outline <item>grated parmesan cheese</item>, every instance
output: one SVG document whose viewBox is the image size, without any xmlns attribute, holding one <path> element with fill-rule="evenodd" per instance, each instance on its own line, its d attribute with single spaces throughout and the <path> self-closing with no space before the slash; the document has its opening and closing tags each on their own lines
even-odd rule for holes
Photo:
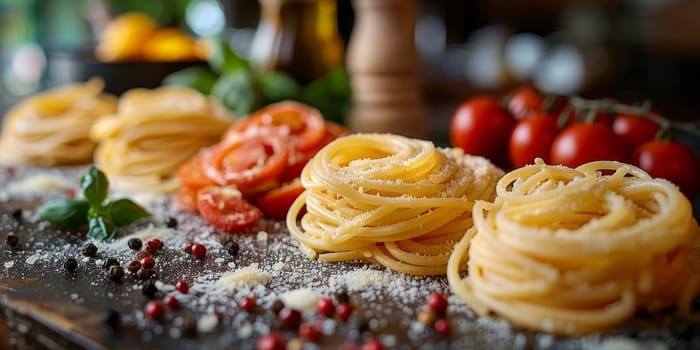
<svg viewBox="0 0 700 350">
<path fill-rule="evenodd" d="M 305 288 L 300 289 L 292 290 L 280 295 L 280 299 L 284 302 L 285 305 L 300 311 L 304 311 L 313 312 L 316 308 L 317 301 L 323 296 L 319 293 L 311 289 Z"/>
<path fill-rule="evenodd" d="M 227 292 L 234 291 L 237 287 L 247 286 L 249 287 L 255 285 L 263 284 L 267 282 L 271 279 L 271 274 L 258 268 L 258 264 L 254 263 L 246 267 L 240 268 L 232 272 L 227 273 L 221 276 L 215 283 L 216 289 L 220 292 Z"/>
</svg>

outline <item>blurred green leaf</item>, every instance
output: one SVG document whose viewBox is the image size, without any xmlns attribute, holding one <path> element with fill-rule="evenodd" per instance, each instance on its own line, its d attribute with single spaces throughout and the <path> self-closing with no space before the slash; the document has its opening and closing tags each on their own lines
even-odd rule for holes
<svg viewBox="0 0 700 350">
<path fill-rule="evenodd" d="M 211 94 L 216 97 L 228 108 L 239 116 L 246 115 L 259 106 L 258 95 L 255 90 L 252 74 L 246 70 L 238 70 L 225 74 L 219 78 L 212 89 Z"/>
<path fill-rule="evenodd" d="M 206 95 L 210 94 L 213 87 L 217 79 L 217 75 L 207 67 L 198 66 L 194 66 L 173 73 L 167 76 L 163 81 L 163 85 L 172 85 L 190 87 Z"/>
<path fill-rule="evenodd" d="M 329 72 L 325 77 L 314 81 L 302 88 L 300 101 L 315 107 L 323 114 L 326 119 L 343 124 L 345 116 L 350 105 L 351 95 L 351 88 L 348 74 L 345 70 L 340 69 Z"/>
<path fill-rule="evenodd" d="M 266 72 L 259 75 L 257 81 L 266 104 L 295 98 L 298 94 L 300 90 L 299 84 L 289 75 L 283 72 Z"/>
<path fill-rule="evenodd" d="M 212 69 L 220 74 L 224 74 L 234 72 L 242 69 L 249 70 L 251 65 L 247 61 L 232 50 L 228 42 L 222 38 L 217 39 L 213 39 L 213 46 L 214 44 L 213 52 L 208 61 L 209 64 Z"/>
</svg>

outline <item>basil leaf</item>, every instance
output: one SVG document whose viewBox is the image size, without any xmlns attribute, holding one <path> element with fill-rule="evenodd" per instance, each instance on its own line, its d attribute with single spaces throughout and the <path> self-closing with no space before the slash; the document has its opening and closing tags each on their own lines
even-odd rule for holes
<svg viewBox="0 0 700 350">
<path fill-rule="evenodd" d="M 172 73 L 165 77 L 162 83 L 164 85 L 171 85 L 189 87 L 203 94 L 209 95 L 218 77 L 207 67 L 196 66 L 188 68 Z"/>
<path fill-rule="evenodd" d="M 114 224 L 118 227 L 130 224 L 140 219 L 150 216 L 150 214 L 143 208 L 131 200 L 126 198 L 122 198 L 111 202 L 106 206 Z"/>
<path fill-rule="evenodd" d="M 244 70 L 237 71 L 228 73 L 220 77 L 212 89 L 212 95 L 216 97 L 229 109 L 239 116 L 246 115 L 256 108 L 258 103 L 258 97 L 254 87 L 251 72 Z"/>
<path fill-rule="evenodd" d="M 113 238 L 116 234 L 117 228 L 113 221 L 109 217 L 105 216 L 96 216 L 89 219 L 89 225 L 88 236 L 95 239 L 103 240 L 107 240 Z"/>
<path fill-rule="evenodd" d="M 87 201 L 80 199 L 65 199 L 61 200 L 56 200 L 44 204 L 37 209 L 39 217 L 56 225 L 68 228 L 80 227 L 88 223 L 87 216 L 89 208 L 89 205 Z"/>
<path fill-rule="evenodd" d="M 95 167 L 93 165 L 81 179 L 81 186 L 84 196 L 91 207 L 100 207 L 106 198 L 107 198 L 109 183 L 104 173 Z"/>
<path fill-rule="evenodd" d="M 276 102 L 295 98 L 299 92 L 301 86 L 288 74 L 281 72 L 267 72 L 260 75 L 257 82 L 266 103 Z"/>
<path fill-rule="evenodd" d="M 213 51 L 208 60 L 209 66 L 218 73 L 223 74 L 240 70 L 250 70 L 249 63 L 235 52 L 232 49 L 229 43 L 223 38 L 213 39 Z"/>
<path fill-rule="evenodd" d="M 351 89 L 349 77 L 346 71 L 342 69 L 338 69 L 330 72 L 325 76 L 306 85 L 301 92 L 300 100 L 318 109 L 323 114 L 326 119 L 342 124 L 344 123 L 346 115 L 349 109 L 351 100 Z"/>
</svg>

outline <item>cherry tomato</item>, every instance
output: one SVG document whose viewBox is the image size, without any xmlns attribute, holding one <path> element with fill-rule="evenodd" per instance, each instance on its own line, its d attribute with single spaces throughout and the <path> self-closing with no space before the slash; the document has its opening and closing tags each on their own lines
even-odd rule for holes
<svg viewBox="0 0 700 350">
<path fill-rule="evenodd" d="M 240 192 L 234 188 L 229 187 L 207 186 L 197 192 L 197 206 L 203 219 L 213 226 L 229 233 L 233 233 L 247 228 L 251 226 L 259 219 L 263 217 L 263 213 L 256 207 L 242 197 Z"/>
<path fill-rule="evenodd" d="M 206 175 L 217 184 L 223 186 L 235 185 L 242 191 L 250 192 L 260 189 L 260 186 L 270 184 L 274 185 L 287 163 L 289 151 L 288 144 L 282 135 L 274 129 L 252 129 L 244 133 L 237 134 L 214 146 L 203 153 L 203 168 Z"/>
<path fill-rule="evenodd" d="M 691 149 L 683 144 L 677 142 L 665 140 L 652 140 L 638 146 L 633 152 L 631 163 L 641 168 L 654 177 L 667 179 L 677 185 L 680 189 L 688 198 L 692 199 L 700 194 L 700 162 L 697 157 Z"/>
<path fill-rule="evenodd" d="M 271 127 L 283 129 L 284 133 L 289 135 L 289 139 L 294 148 L 303 151 L 311 149 L 317 146 L 322 140 L 325 134 L 326 123 L 323 117 L 318 110 L 301 103 L 290 101 L 285 101 L 271 104 L 255 112 L 242 121 L 233 126 L 227 135 L 243 132 L 254 127 Z"/>
<path fill-rule="evenodd" d="M 289 209 L 294 201 L 304 190 L 298 177 L 290 182 L 284 184 L 279 187 L 269 191 L 257 199 L 256 204 L 262 211 L 266 217 L 277 219 L 284 219 L 286 216 Z"/>
<path fill-rule="evenodd" d="M 176 204 L 181 210 L 196 213 L 198 212 L 197 205 L 197 192 L 198 188 L 190 187 L 185 185 L 185 186 L 180 187 L 176 194 Z"/>
<path fill-rule="evenodd" d="M 213 184 L 213 181 L 208 178 L 204 170 L 202 152 L 196 154 L 180 165 L 177 170 L 176 173 L 181 182 L 185 185 L 190 187 L 199 188 Z"/>
<path fill-rule="evenodd" d="M 513 130 L 511 134 L 509 145 L 509 155 L 512 167 L 520 167 L 533 163 L 535 158 L 539 157 L 543 159 L 546 163 L 550 163 L 550 150 L 553 142 L 559 132 L 557 125 L 557 118 L 551 115 L 542 113 L 535 113 L 528 117 L 519 121 Z"/>
<path fill-rule="evenodd" d="M 461 148 L 468 154 L 483 156 L 500 165 L 507 165 L 507 153 L 510 134 L 515 125 L 515 120 L 499 104 L 499 100 L 491 96 L 476 96 L 468 99 L 461 104 L 452 116 L 450 128 L 450 139 L 452 146 Z"/>
<path fill-rule="evenodd" d="M 625 154 L 623 144 L 608 126 L 602 123 L 597 122 L 595 123 L 579 123 L 571 125 L 563 129 L 553 142 L 550 155 L 552 164 L 561 164 L 572 168 L 591 161 L 600 160 L 606 160 L 625 161 Z"/>
<path fill-rule="evenodd" d="M 612 126 L 613 131 L 628 148 L 630 151 L 640 144 L 653 140 L 660 128 L 658 124 L 646 119 L 631 115 L 622 114 L 615 117 Z"/>
<path fill-rule="evenodd" d="M 532 87 L 528 85 L 520 87 L 513 91 L 508 101 L 508 110 L 515 119 L 524 119 L 529 113 L 542 110 L 544 103 L 544 97 Z"/>
</svg>

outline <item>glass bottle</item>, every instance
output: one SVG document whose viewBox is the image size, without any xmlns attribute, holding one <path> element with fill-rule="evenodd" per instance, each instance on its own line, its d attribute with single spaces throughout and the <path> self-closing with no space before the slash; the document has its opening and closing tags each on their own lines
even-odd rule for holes
<svg viewBox="0 0 700 350">
<path fill-rule="evenodd" d="M 338 31 L 336 14 L 337 5 L 335 0 L 259 0 L 261 7 L 261 18 L 252 43 L 251 54 L 251 59 L 257 68 L 265 71 L 278 70 L 286 72 L 304 84 L 324 76 L 333 69 L 342 67 L 344 52 L 343 45 Z"/>
</svg>

